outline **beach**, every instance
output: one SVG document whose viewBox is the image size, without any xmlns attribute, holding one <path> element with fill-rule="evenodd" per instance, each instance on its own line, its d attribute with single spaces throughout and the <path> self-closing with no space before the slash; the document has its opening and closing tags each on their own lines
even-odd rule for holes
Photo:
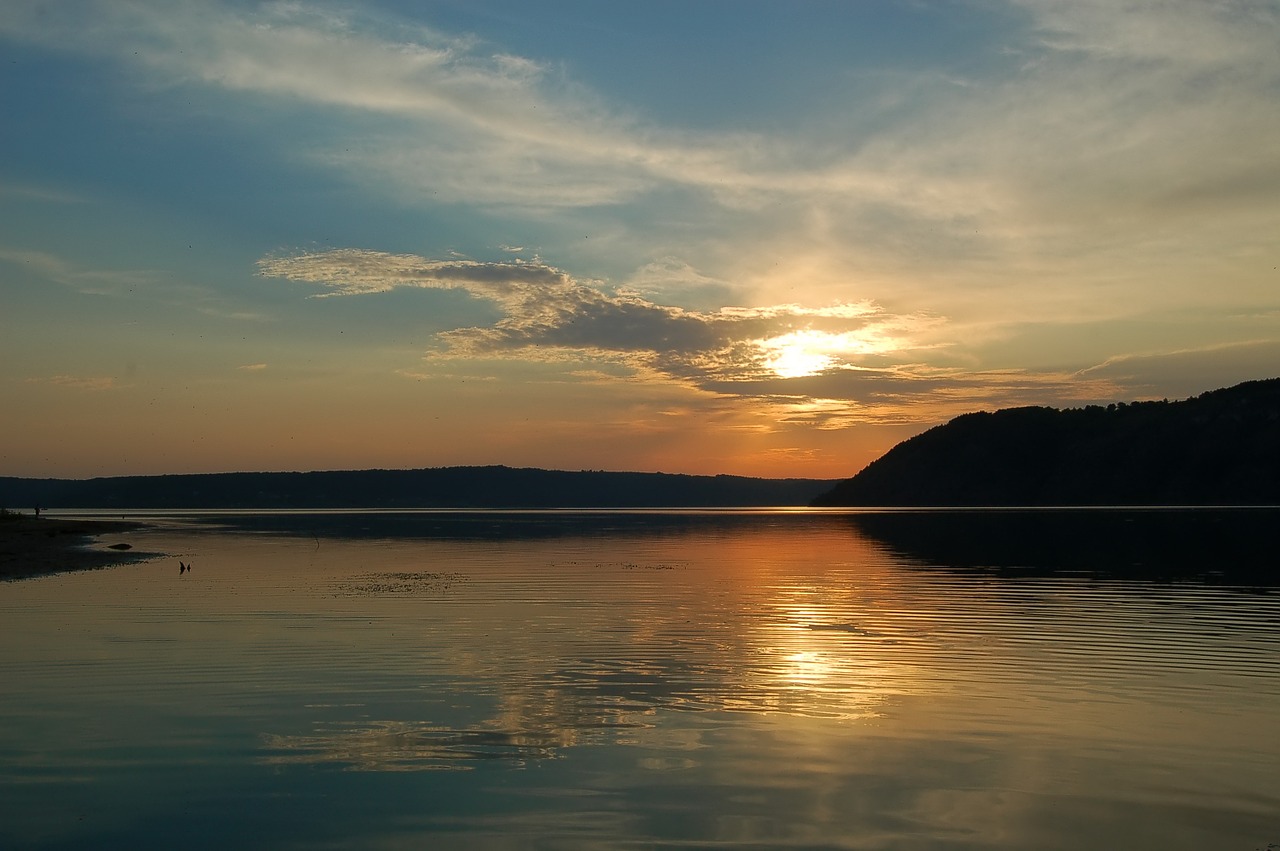
<svg viewBox="0 0 1280 851">
<path fill-rule="evenodd" d="M 40 518 L 30 515 L 6 514 L 0 517 L 0 580 L 19 579 L 59 572 L 102 568 L 151 558 L 157 554 L 134 550 L 129 543 L 127 533 L 142 528 L 144 523 L 121 521 Z M 94 539 L 99 539 L 103 548 L 93 548 Z"/>
</svg>

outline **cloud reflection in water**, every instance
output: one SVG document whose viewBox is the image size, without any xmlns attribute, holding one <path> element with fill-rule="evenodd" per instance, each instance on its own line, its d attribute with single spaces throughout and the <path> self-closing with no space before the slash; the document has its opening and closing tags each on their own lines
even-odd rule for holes
<svg viewBox="0 0 1280 851">
<path fill-rule="evenodd" d="M 275 731 L 265 737 L 266 762 L 331 764 L 358 770 L 464 768 L 484 759 L 520 764 L 556 758 L 568 747 L 626 744 L 637 730 L 665 731 L 671 713 L 719 714 L 713 725 L 740 725 L 743 715 L 775 715 L 851 722 L 878 716 L 886 700 L 918 690 L 919 677 L 910 656 L 922 630 L 904 620 L 905 605 L 880 606 L 891 587 L 862 539 L 842 535 L 841 543 L 857 569 L 829 569 L 792 535 L 688 536 L 677 526 L 672 540 L 654 542 L 652 527 L 642 537 L 612 541 L 612 552 L 627 554 L 618 560 L 545 561 L 554 546 L 529 541 L 525 563 L 487 566 L 464 573 L 450 569 L 365 573 L 333 582 L 337 596 L 412 614 L 425 625 L 421 635 L 401 641 L 393 651 L 404 656 L 430 651 L 430 661 L 412 687 L 439 697 L 443 704 L 418 703 L 410 715 L 318 719 L 308 731 L 289 734 Z M 649 756 L 647 765 L 678 763 L 686 757 Z M 755 520 L 741 517 L 726 521 L 737 527 Z"/>
</svg>

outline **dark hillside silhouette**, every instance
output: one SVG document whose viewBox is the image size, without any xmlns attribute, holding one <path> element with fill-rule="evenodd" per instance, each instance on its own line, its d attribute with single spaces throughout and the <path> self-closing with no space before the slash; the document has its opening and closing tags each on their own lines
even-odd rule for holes
<svg viewBox="0 0 1280 851">
<path fill-rule="evenodd" d="M 87 480 L 0 478 L 0 505 L 16 508 L 38 505 L 48 508 L 592 508 L 804 505 L 831 487 L 833 480 L 785 479 L 591 471 L 573 472 L 489 466 L 421 469 L 308 472 L 234 473 L 96 478 Z"/>
<path fill-rule="evenodd" d="M 1280 379 L 1268 379 L 1208 392 L 1188 400 L 1126 403 L 1062 410 L 1039 406 L 965 414 L 906 441 L 813 502 L 819 506 L 1033 506 L 1060 505 L 1280 505 Z"/>
</svg>

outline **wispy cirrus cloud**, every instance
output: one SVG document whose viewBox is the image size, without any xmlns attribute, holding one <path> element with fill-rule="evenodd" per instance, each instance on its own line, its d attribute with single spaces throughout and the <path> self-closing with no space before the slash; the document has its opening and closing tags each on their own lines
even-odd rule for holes
<svg viewBox="0 0 1280 851">
<path fill-rule="evenodd" d="M 642 126 L 582 87 L 561 81 L 540 64 L 463 35 L 454 35 L 373 13 L 272 2 L 249 10 L 216 3 L 89 3 L 72 11 L 20 4 L 0 14 L 0 32 L 92 53 L 118 56 L 168 85 L 199 85 L 383 119 L 353 135 L 340 116 L 328 128 L 342 136 L 342 144 L 310 149 L 318 162 L 387 175 L 390 184 L 470 203 L 530 204 L 537 207 L 612 204 L 652 187 L 656 181 L 732 186 L 738 180 L 728 161 L 741 159 L 745 147 L 737 141 L 686 143 L 682 135 Z"/>
<path fill-rule="evenodd" d="M 49 385 L 73 390 L 102 391 L 117 389 L 121 386 L 115 377 L 107 376 L 86 376 L 62 374 L 57 375 L 32 377 L 26 379 L 26 383 L 38 385 Z"/>
<path fill-rule="evenodd" d="M 10 183 L 0 182 L 0 197 L 8 196 L 30 201 L 44 203 L 73 205 L 86 203 L 87 199 L 77 194 L 60 189 L 31 184 Z"/>
<path fill-rule="evenodd" d="M 72 9 L 17 3 L 0 16 L 0 32 L 91 52 L 112 54 L 146 69 L 168 85 L 193 84 L 385 118 L 317 155 L 332 163 L 387 172 L 397 184 L 467 202 L 582 206 L 613 203 L 665 185 L 702 189 L 724 204 L 752 206 L 785 196 L 881 214 L 886 205 L 938 222 L 965 215 L 989 219 L 1022 192 L 1017 183 L 1040 172 L 1081 174 L 1114 165 L 1128 173 L 1121 195 L 1167 183 L 1162 160 L 1171 158 L 1188 165 L 1189 150 L 1235 144 L 1230 162 L 1197 162 L 1194 173 L 1275 162 L 1265 142 L 1225 131 L 1276 126 L 1272 110 L 1242 110 L 1246 103 L 1269 103 L 1280 66 L 1273 49 L 1280 16 L 1266 4 L 1181 2 L 1130 5 L 1013 0 L 1027 18 L 1024 32 L 1011 31 L 1009 50 L 1027 57 L 1017 74 L 957 80 L 949 76 L 884 79 L 882 96 L 910 94 L 920 105 L 852 147 L 836 143 L 870 106 L 856 101 L 831 106 L 850 110 L 847 120 L 827 119 L 829 136 L 695 132 L 648 123 L 545 65 L 478 39 L 351 8 L 273 2 L 250 8 L 214 3 L 84 3 Z M 1075 186 L 1102 191 L 1104 180 Z M 1182 129 L 1176 141 L 1163 131 Z M 348 126 L 335 116 L 332 130 Z M 1108 81 L 1084 90 L 1080 83 Z"/>
<path fill-rule="evenodd" d="M 1028 311 L 1041 303 L 1023 283 L 1029 275 L 1069 267 L 1078 287 L 1107 275 L 1121 245 L 1133 260 L 1202 256 L 1211 245 L 1256 242 L 1274 232 L 1257 221 L 1280 187 L 1280 155 L 1269 141 L 1280 133 L 1274 98 L 1280 79 L 1280 16 L 1272 6 L 1241 0 L 1131 4 L 1015 0 L 986 9 L 1005 27 L 1005 51 L 1014 58 L 964 76 L 931 72 L 889 74 L 830 107 L 815 125 L 760 132 L 693 130 L 650 122 L 551 66 L 479 39 L 352 7 L 272 2 L 250 7 L 219 3 L 102 1 L 62 7 L 17 2 L 0 11 L 0 34 L 113 57 L 136 68 L 156 86 L 199 87 L 315 111 L 309 143 L 288 151 L 414 203 L 457 203 L 531 216 L 549 208 L 598 208 L 625 203 L 646 237 L 680 238 L 664 225 L 672 209 L 716 211 L 726 224 L 717 229 L 709 216 L 681 215 L 721 241 L 733 227 L 747 248 L 733 254 L 748 264 L 785 242 L 802 238 L 834 269 L 949 276 L 967 286 L 1018 288 Z M 1143 293 L 1122 304 L 1137 310 Z M 1221 227 L 1204 220 L 1209 205 Z"/>
<path fill-rule="evenodd" d="M 49 252 L 21 249 L 0 245 L 0 262 L 25 271 L 34 278 L 51 282 L 84 295 L 147 300 L 154 304 L 162 303 L 180 307 L 214 319 L 257 323 L 270 321 L 270 315 L 261 311 L 244 309 L 208 287 L 176 279 L 171 273 L 156 269 L 131 269 L 91 268 Z"/>
<path fill-rule="evenodd" d="M 102 295 L 121 295 L 136 289 L 156 288 L 164 279 L 159 273 L 149 270 L 89 269 L 50 253 L 0 246 L 0 263 L 7 263 L 28 270 L 37 276 L 85 294 Z"/>
<path fill-rule="evenodd" d="M 1079 376 L 1088 380 L 1107 380 L 1121 385 L 1144 397 L 1160 396 L 1178 398 L 1194 395 L 1209 389 L 1226 386 L 1253 379 L 1275 377 L 1280 359 L 1280 334 L 1276 338 L 1247 340 L 1205 346 L 1141 351 L 1117 355 L 1081 371 Z"/>
<path fill-rule="evenodd" d="M 1083 53 L 1094 57 L 1160 61 L 1200 68 L 1235 66 L 1241 55 L 1263 55 L 1274 46 L 1269 34 L 1280 22 L 1280 11 L 1273 3 L 1241 2 L 1204 3 L 1199 0 L 1169 0 L 1119 4 L 1105 0 L 1081 0 L 1066 5 L 1049 0 L 1012 0 L 1012 4 L 1030 11 L 1046 44 L 1054 49 Z"/>
</svg>

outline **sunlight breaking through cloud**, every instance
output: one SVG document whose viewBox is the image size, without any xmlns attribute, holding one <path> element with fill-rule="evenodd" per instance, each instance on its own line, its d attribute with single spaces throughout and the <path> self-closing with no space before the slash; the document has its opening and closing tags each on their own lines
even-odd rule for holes
<svg viewBox="0 0 1280 851">
<path fill-rule="evenodd" d="M 263 258 L 258 265 L 262 276 L 318 284 L 326 289 L 320 296 L 358 295 L 390 291 L 397 288 L 458 289 L 498 305 L 506 314 L 492 326 L 455 328 L 436 334 L 442 348 L 429 357 L 557 359 L 575 355 L 602 358 L 657 370 L 673 379 L 699 383 L 713 377 L 726 382 L 805 376 L 848 365 L 865 353 L 885 354 L 912 349 L 908 334 L 887 329 L 903 327 L 903 317 L 889 317 L 869 301 L 813 307 L 792 304 L 758 307 L 727 307 L 705 312 L 658 304 L 628 291 L 609 292 L 600 284 L 578 282 L 565 272 L 540 262 L 508 261 L 439 260 L 356 249 Z"/>
<path fill-rule="evenodd" d="M 834 367 L 844 366 L 859 355 L 872 354 L 889 354 L 909 348 L 903 339 L 882 333 L 880 328 L 874 325 L 861 332 L 833 332 L 807 328 L 760 341 L 760 346 L 768 353 L 764 363 L 780 377 L 790 378 L 814 375 Z"/>
<path fill-rule="evenodd" d="M 528 261 L 431 260 L 421 257 L 362 250 L 339 250 L 290 256 L 266 257 L 259 261 L 260 275 L 320 285 L 323 297 L 387 292 L 396 288 L 459 289 L 499 306 L 506 314 L 492 326 L 451 329 L 438 334 L 447 357 L 539 357 L 538 351 L 565 351 L 653 366 L 674 378 L 693 379 L 713 374 L 724 380 L 792 378 L 843 365 L 860 354 L 902 351 L 912 346 L 905 334 L 889 335 L 882 329 L 902 323 L 868 302 L 816 307 L 785 305 L 759 307 L 725 307 L 711 313 L 658 304 L 629 292 L 609 292 L 600 284 L 578 282 L 556 267 Z"/>
<path fill-rule="evenodd" d="M 839 429 L 856 422 L 910 422 L 921 418 L 920 400 L 926 400 L 930 418 L 946 412 L 961 413 L 980 404 L 1103 398 L 1115 389 L 1110 382 L 1054 372 L 972 370 L 927 365 L 920 357 L 947 347 L 937 333 L 946 323 L 941 317 L 889 314 L 869 300 L 813 307 L 791 304 L 698 311 L 655 303 L 625 289 L 611 290 L 601 282 L 583 282 L 541 261 L 440 260 L 361 249 L 263 257 L 258 263 L 260 276 L 319 285 L 321 297 L 366 295 L 407 288 L 460 290 L 498 306 L 504 314 L 491 325 L 458 327 L 437 332 L 421 369 L 398 370 L 417 381 L 448 374 L 447 365 L 469 362 L 493 376 L 506 370 L 503 363 L 542 364 L 557 370 L 564 380 L 600 383 L 652 380 L 681 384 L 728 398 L 755 400 L 761 414 L 780 422 Z"/>
<path fill-rule="evenodd" d="M 761 346 L 774 352 L 764 360 L 766 366 L 779 376 L 785 378 L 801 377 L 817 374 L 833 365 L 834 359 L 829 355 L 808 344 L 815 332 L 796 332 L 776 338 L 763 341 Z"/>
</svg>

